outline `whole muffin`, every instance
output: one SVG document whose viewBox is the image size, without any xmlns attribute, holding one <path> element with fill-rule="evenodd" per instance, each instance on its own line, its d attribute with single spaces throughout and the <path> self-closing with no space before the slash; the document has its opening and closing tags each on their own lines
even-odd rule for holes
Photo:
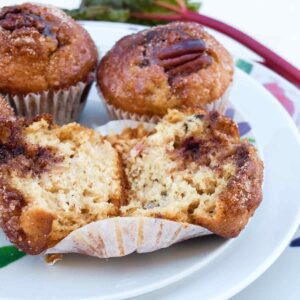
<svg viewBox="0 0 300 300">
<path fill-rule="evenodd" d="M 29 117 L 42 113 L 52 113 L 56 122 L 63 123 L 75 120 L 79 115 L 86 101 L 87 95 L 93 80 L 93 73 L 96 67 L 98 56 L 96 47 L 88 33 L 81 26 L 59 9 L 48 6 L 28 3 L 16 6 L 4 7 L 0 10 L 0 91 L 15 109 L 17 114 Z"/>
<path fill-rule="evenodd" d="M 204 30 L 202 26 L 196 23 L 176 22 L 165 25 L 154 27 L 123 38 L 111 49 L 101 61 L 97 73 L 97 81 L 100 91 L 107 103 L 108 110 L 115 119 L 129 118 L 137 120 L 156 120 L 166 114 L 169 108 L 196 107 L 223 112 L 228 96 L 228 91 L 233 79 L 234 69 L 233 60 L 231 56 L 223 46 Z"/>
</svg>

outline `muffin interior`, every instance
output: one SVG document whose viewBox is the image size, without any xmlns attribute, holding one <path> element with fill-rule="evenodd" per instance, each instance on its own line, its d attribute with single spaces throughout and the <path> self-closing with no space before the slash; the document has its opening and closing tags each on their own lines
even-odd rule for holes
<svg viewBox="0 0 300 300">
<path fill-rule="evenodd" d="M 244 165 L 248 159 L 252 148 L 249 144 L 240 142 L 237 129 L 229 119 L 221 117 L 218 113 L 210 113 L 206 115 L 199 114 L 186 117 L 181 113 L 175 112 L 170 115 L 156 127 L 156 132 L 136 145 L 129 153 L 126 163 L 126 173 L 129 186 L 129 204 L 121 208 L 124 215 L 141 215 L 153 217 L 160 217 L 182 222 L 197 223 L 204 220 L 211 221 L 218 217 L 222 196 L 229 188 L 231 180 L 237 176 L 238 172 Z"/>
<path fill-rule="evenodd" d="M 8 232 L 16 230 L 12 215 L 19 218 L 19 236 L 28 235 L 30 252 L 40 252 L 46 245 L 41 245 L 41 235 L 45 234 L 47 246 L 55 243 L 74 230 L 86 224 L 117 214 L 119 206 L 122 200 L 122 174 L 119 157 L 117 153 L 108 142 L 103 140 L 99 134 L 89 129 L 83 128 L 76 124 L 71 124 L 61 127 L 50 125 L 47 120 L 43 119 L 22 129 L 24 150 L 19 150 L 19 154 L 6 160 L 5 164 L 1 166 L 1 174 L 3 178 L 2 187 L 2 199 L 8 189 L 17 195 L 9 195 L 22 204 L 18 211 L 10 206 L 6 207 L 3 198 L 1 203 L 2 221 L 4 228 Z M 50 219 L 48 233 L 37 234 L 33 225 L 41 227 L 39 213 L 43 214 L 42 219 Z M 35 243 L 39 245 L 34 249 Z"/>
</svg>

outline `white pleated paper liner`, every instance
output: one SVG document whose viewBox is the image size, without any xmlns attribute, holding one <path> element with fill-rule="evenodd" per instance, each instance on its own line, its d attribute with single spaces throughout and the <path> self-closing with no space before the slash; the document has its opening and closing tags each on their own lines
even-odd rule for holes
<svg viewBox="0 0 300 300">
<path fill-rule="evenodd" d="M 45 254 L 53 254 L 76 253 L 102 258 L 120 257 L 125 256 L 134 252 L 141 253 L 145 253 L 168 247 L 176 243 L 189 239 L 210 234 L 208 230 L 202 227 L 194 225 L 180 223 L 162 219 L 143 217 L 116 217 L 91 223 L 74 231 L 52 248 L 47 250 Z"/>
<path fill-rule="evenodd" d="M 207 111 L 218 111 L 221 115 L 225 114 L 226 109 L 228 108 L 230 104 L 229 101 L 232 88 L 232 83 L 227 89 L 223 96 L 213 102 L 209 104 L 206 104 L 204 108 Z"/>
<path fill-rule="evenodd" d="M 151 116 L 140 114 L 129 112 L 115 106 L 107 102 L 99 86 L 97 84 L 97 89 L 99 96 L 102 100 L 110 118 L 113 120 L 130 120 L 144 122 L 157 124 L 161 120 L 161 116 Z M 229 104 L 229 100 L 232 87 L 232 83 L 227 89 L 223 95 L 223 96 L 216 100 L 211 103 L 204 105 L 203 109 L 207 111 L 217 111 L 221 114 L 224 114 Z"/>
<path fill-rule="evenodd" d="M 69 123 L 77 120 L 82 112 L 87 101 L 87 98 L 93 82 L 92 78 L 86 82 L 80 82 L 68 88 L 55 91 L 54 90 L 50 90 L 39 93 L 31 93 L 24 95 L 17 95 L 5 94 L 3 95 L 9 103 L 14 109 L 17 115 L 28 118 L 32 118 L 38 115 L 47 113 L 52 115 L 54 122 L 61 125 Z"/>
</svg>

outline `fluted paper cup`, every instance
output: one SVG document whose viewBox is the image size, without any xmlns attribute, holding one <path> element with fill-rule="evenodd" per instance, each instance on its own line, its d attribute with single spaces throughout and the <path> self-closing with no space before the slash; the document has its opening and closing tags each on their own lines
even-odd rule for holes
<svg viewBox="0 0 300 300">
<path fill-rule="evenodd" d="M 153 116 L 143 115 L 126 111 L 116 107 L 114 105 L 110 104 L 106 101 L 104 96 L 101 90 L 97 84 L 97 88 L 98 94 L 102 101 L 105 107 L 108 114 L 112 120 L 130 120 L 142 122 L 152 123 L 157 124 L 161 118 L 160 116 Z"/>
<path fill-rule="evenodd" d="M 144 217 L 115 217 L 94 222 L 75 230 L 53 247 L 47 250 L 44 254 L 50 257 L 49 263 L 54 263 L 61 258 L 55 254 L 77 253 L 101 258 L 120 257 L 125 256 L 134 252 L 143 253 L 155 251 L 172 245 L 181 241 L 197 237 L 207 235 L 212 233 L 205 228 L 195 225 L 156 218 Z M 105 125 L 96 129 L 103 135 L 114 134 L 121 133 L 126 127 L 135 128 L 142 123 L 130 120 L 125 120 L 121 121 L 112 121 Z M 146 129 L 150 130 L 155 126 L 152 124 L 143 123 Z"/>
<path fill-rule="evenodd" d="M 117 217 L 91 223 L 74 231 L 54 247 L 47 250 L 46 254 L 78 253 L 101 258 L 122 257 L 134 252 L 143 253 L 152 252 L 159 249 L 166 248 L 176 243 L 192 238 L 211 234 L 208 230 L 202 227 L 194 225 L 175 222 L 168 220 L 144 217 Z"/>
<path fill-rule="evenodd" d="M 224 114 L 229 105 L 229 100 L 231 92 L 232 86 L 231 84 L 227 89 L 223 96 L 211 103 L 204 106 L 204 109 L 207 111 L 217 111 L 221 114 Z"/>
<path fill-rule="evenodd" d="M 97 87 L 98 93 L 104 104 L 107 111 L 109 115 L 112 120 L 131 120 L 157 124 L 161 119 L 161 117 L 156 115 L 150 116 L 143 114 L 139 114 L 126 111 L 111 104 L 106 100 L 98 85 Z M 224 114 L 229 103 L 229 99 L 232 87 L 232 83 L 227 89 L 223 95 L 223 96 L 216 100 L 211 103 L 203 105 L 203 109 L 207 111 L 217 111 L 221 114 Z"/>
<path fill-rule="evenodd" d="M 69 123 L 77 120 L 83 110 L 86 103 L 89 92 L 93 82 L 93 77 L 92 77 L 86 82 L 80 82 L 68 88 L 55 91 L 53 90 L 49 90 L 39 93 L 31 93 L 24 95 L 19 95 L 5 94 L 3 95 L 9 103 L 14 109 L 17 115 L 29 118 L 35 117 L 36 115 L 48 113 L 52 115 L 54 122 L 61 125 Z"/>
</svg>

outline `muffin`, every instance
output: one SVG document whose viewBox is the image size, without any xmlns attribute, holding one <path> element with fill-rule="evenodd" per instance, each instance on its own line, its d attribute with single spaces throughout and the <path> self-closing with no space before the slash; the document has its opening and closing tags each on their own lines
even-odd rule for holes
<svg viewBox="0 0 300 300">
<path fill-rule="evenodd" d="M 123 172 L 121 166 L 121 160 L 116 150 L 95 131 L 91 129 L 84 128 L 75 123 L 62 126 L 55 125 L 46 117 L 40 117 L 33 121 L 27 121 L 20 119 L 14 122 L 0 119 L 0 141 L 1 145 L 0 166 L 0 225 L 12 243 L 25 252 L 31 254 L 37 254 L 52 246 L 76 229 L 92 222 L 114 216 L 119 214 L 119 208 L 123 203 Z"/>
<path fill-rule="evenodd" d="M 143 121 L 156 121 L 167 113 L 168 109 L 187 107 L 197 107 L 208 110 L 217 110 L 222 113 L 225 108 L 234 72 L 233 58 L 223 46 L 204 30 L 202 26 L 196 23 L 176 22 L 165 25 L 154 27 L 122 38 L 102 59 L 97 71 L 97 83 L 100 91 L 107 105 L 108 112 L 115 119 L 131 119 Z"/>
<path fill-rule="evenodd" d="M 90 36 L 81 26 L 59 9 L 48 6 L 27 3 L 22 5 L 3 7 L 0 11 L 0 94 L 4 95 L 19 116 L 32 117 L 41 113 L 51 113 L 56 123 L 67 123 L 78 118 L 86 102 L 93 79 L 98 57 L 97 50 Z"/>
<path fill-rule="evenodd" d="M 239 234 L 255 211 L 261 201 L 262 197 L 263 164 L 253 146 L 246 141 L 241 141 L 237 127 L 234 122 L 216 112 L 188 115 L 172 110 L 156 127 L 155 132 L 144 138 L 132 148 L 124 162 L 128 188 L 127 186 L 128 205 L 121 207 L 122 216 L 140 216 L 166 219 L 184 223 L 199 225 L 223 237 L 234 237 Z"/>
</svg>

